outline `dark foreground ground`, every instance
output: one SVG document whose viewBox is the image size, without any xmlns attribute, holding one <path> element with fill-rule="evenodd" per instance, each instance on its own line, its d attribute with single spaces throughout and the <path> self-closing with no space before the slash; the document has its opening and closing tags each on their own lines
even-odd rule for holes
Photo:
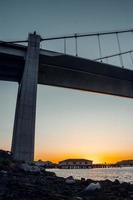
<svg viewBox="0 0 133 200">
<path fill-rule="evenodd" d="M 15 171 L 8 170 L 10 171 L 0 171 L 0 200 L 133 200 L 133 185 L 126 183 L 122 183 L 121 185 L 117 179 L 114 183 L 108 180 L 102 181 L 99 182 L 101 187 L 101 189 L 97 189 L 93 191 L 85 191 L 85 188 L 91 183 L 95 181 L 91 180 L 84 180 L 86 179 L 77 180 L 73 183 L 66 183 L 66 179 L 64 178 L 57 177 L 54 173 L 50 172 L 46 172 L 44 171 L 40 173 L 37 173 L 25 172 L 21 170 Z"/>
</svg>

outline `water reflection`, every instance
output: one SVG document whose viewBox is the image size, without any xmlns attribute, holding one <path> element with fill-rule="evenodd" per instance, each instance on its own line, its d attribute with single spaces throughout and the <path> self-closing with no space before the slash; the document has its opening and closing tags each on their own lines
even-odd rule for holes
<svg viewBox="0 0 133 200">
<path fill-rule="evenodd" d="M 115 181 L 113 180 L 117 179 L 121 182 L 129 182 L 133 184 L 133 167 L 124 167 L 122 168 L 104 168 L 86 169 L 49 169 L 49 171 L 55 172 L 57 176 L 61 177 L 65 177 L 72 176 L 77 179 L 86 178 L 86 179 L 101 180 L 110 179 L 108 180 Z"/>
</svg>

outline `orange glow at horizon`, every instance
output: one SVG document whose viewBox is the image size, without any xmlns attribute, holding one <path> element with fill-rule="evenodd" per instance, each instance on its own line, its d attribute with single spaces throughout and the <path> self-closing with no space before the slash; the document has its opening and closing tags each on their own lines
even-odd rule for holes
<svg viewBox="0 0 133 200">
<path fill-rule="evenodd" d="M 45 155 L 41 153 L 37 153 L 35 157 L 35 160 L 39 160 L 40 159 L 44 161 L 48 160 L 53 162 L 56 163 L 57 163 L 62 160 L 73 158 L 81 158 L 85 159 L 92 160 L 94 164 L 99 163 L 106 163 L 108 164 L 115 163 L 122 160 L 128 160 L 133 159 L 132 153 L 127 153 L 129 152 L 125 153 L 121 152 L 122 153 L 115 153 L 117 154 L 113 153 L 111 155 L 111 153 L 90 155 L 89 156 L 84 154 L 49 154 L 48 156 L 48 154 L 44 156 Z"/>
</svg>

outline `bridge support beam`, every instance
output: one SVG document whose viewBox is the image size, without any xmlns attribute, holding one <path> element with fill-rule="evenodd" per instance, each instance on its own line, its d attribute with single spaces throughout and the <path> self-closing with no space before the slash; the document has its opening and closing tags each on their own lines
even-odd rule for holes
<svg viewBox="0 0 133 200">
<path fill-rule="evenodd" d="M 17 160 L 21 160 L 30 162 L 34 160 L 34 146 L 35 128 L 36 106 L 37 87 L 38 79 L 38 72 L 39 58 L 40 40 L 40 36 L 39 36 L 35 34 L 29 34 L 28 45 L 26 57 L 24 70 L 23 74 L 22 79 L 19 85 L 18 94 L 17 100 L 15 117 L 13 135 L 12 142 L 12 146 L 11 150 L 14 158 Z"/>
</svg>

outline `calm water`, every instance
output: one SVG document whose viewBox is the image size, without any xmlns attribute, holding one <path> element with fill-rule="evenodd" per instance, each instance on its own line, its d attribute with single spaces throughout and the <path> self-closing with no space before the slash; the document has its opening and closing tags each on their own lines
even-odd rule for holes
<svg viewBox="0 0 133 200">
<path fill-rule="evenodd" d="M 110 179 L 111 181 L 115 181 L 113 180 L 117 179 L 121 182 L 129 182 L 133 184 L 133 167 L 124 167 L 122 168 L 106 168 L 84 169 L 51 169 L 47 170 L 50 171 L 55 172 L 57 176 L 61 177 L 65 177 L 72 176 L 77 179 L 81 179 L 82 177 L 87 179 L 100 180 Z"/>
</svg>

